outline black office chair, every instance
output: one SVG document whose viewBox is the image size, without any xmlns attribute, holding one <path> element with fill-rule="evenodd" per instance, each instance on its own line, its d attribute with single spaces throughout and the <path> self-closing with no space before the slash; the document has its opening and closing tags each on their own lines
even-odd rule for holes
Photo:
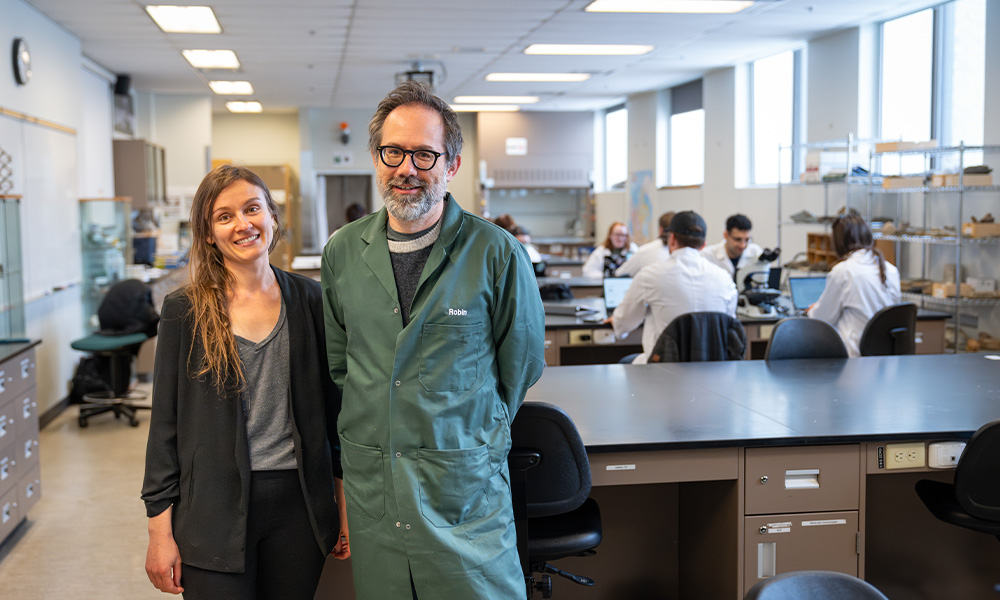
<svg viewBox="0 0 1000 600">
<path fill-rule="evenodd" d="M 986 424 L 976 431 L 968 442 L 959 460 L 955 471 L 953 484 L 930 480 L 919 480 L 915 486 L 917 494 L 934 516 L 943 521 L 977 531 L 996 536 L 1000 540 L 1000 445 L 1000 419 Z"/>
<path fill-rule="evenodd" d="M 98 309 L 100 328 L 98 332 L 72 342 L 71 347 L 76 350 L 90 353 L 109 366 L 105 371 L 110 375 L 110 381 L 106 381 L 103 389 L 84 394 L 79 409 L 78 425 L 87 428 L 89 417 L 111 411 L 117 419 L 124 415 L 133 427 L 138 426 L 136 411 L 151 407 L 135 403 L 148 397 L 144 391 L 129 390 L 132 360 L 138 353 L 143 342 L 156 335 L 159 317 L 154 305 L 150 286 L 137 280 L 125 280 L 111 285 Z"/>
<path fill-rule="evenodd" d="M 747 344 L 745 330 L 739 321 L 732 316 L 721 312 L 703 311 L 683 314 L 673 319 L 660 335 L 650 355 L 648 363 L 663 362 L 689 362 L 739 360 L 744 358 Z"/>
<path fill-rule="evenodd" d="M 870 584 L 856 577 L 839 572 L 817 571 L 795 571 L 774 576 L 758 582 L 746 594 L 743 600 L 889 600 L 880 591 Z"/>
<path fill-rule="evenodd" d="M 917 308 L 915 304 L 909 303 L 886 306 L 877 312 L 867 324 L 860 338 L 859 351 L 862 356 L 903 355 L 911 355 L 915 353 L 915 339 Z"/>
<path fill-rule="evenodd" d="M 793 317 L 780 320 L 773 328 L 765 353 L 765 360 L 801 359 L 806 358 L 848 358 L 848 353 L 843 341 L 836 329 L 822 320 L 804 317 Z"/>
<path fill-rule="evenodd" d="M 564 572 L 547 562 L 567 557 L 592 555 L 603 537 L 598 503 L 590 498 L 591 478 L 589 462 L 581 437 L 569 416 L 557 406 L 539 402 L 525 402 L 518 411 L 511 427 L 512 447 L 508 460 L 511 480 L 518 549 L 529 599 L 537 588 L 544 598 L 551 598 L 552 582 L 549 574 L 556 574 L 582 585 L 593 586 L 593 579 Z M 534 573 L 541 573 L 536 581 Z"/>
</svg>

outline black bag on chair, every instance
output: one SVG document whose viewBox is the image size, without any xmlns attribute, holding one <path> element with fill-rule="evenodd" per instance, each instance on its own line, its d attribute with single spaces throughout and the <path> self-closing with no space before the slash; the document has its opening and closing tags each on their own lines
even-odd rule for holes
<svg viewBox="0 0 1000 600">
<path fill-rule="evenodd" d="M 556 283 L 554 284 L 547 284 L 540 287 L 541 299 L 544 301 L 573 299 L 573 295 L 569 285 L 562 283 Z"/>
<path fill-rule="evenodd" d="M 111 379 L 110 370 L 110 361 L 99 356 L 89 355 L 81 358 L 72 379 L 69 400 L 70 405 L 82 403 L 85 394 L 100 392 L 110 392 L 112 388 L 109 383 Z"/>
</svg>

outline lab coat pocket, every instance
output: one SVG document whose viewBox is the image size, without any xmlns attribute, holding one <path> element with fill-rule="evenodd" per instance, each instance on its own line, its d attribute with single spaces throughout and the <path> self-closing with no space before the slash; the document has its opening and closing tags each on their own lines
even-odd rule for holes
<svg viewBox="0 0 1000 600">
<path fill-rule="evenodd" d="M 436 527 L 451 527 L 475 520 L 485 515 L 489 504 L 487 485 L 491 472 L 491 466 L 488 446 L 484 446 L 468 449 L 444 450 L 420 448 L 418 454 L 421 511 L 424 517 Z"/>
<path fill-rule="evenodd" d="M 479 348 L 476 342 L 481 335 L 482 323 L 460 325 L 425 323 L 422 328 L 419 374 L 419 379 L 425 390 L 434 392 L 465 391 L 471 389 L 478 376 L 478 362 Z"/>
<path fill-rule="evenodd" d="M 374 521 L 380 520 L 384 514 L 384 481 L 382 452 L 380 448 L 360 445 L 353 443 L 341 436 L 341 459 L 344 472 L 344 487 L 347 509 L 352 514 Z"/>
</svg>

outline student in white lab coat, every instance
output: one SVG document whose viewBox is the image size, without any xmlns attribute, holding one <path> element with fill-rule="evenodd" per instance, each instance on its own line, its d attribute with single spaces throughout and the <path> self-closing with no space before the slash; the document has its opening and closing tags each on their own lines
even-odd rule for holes
<svg viewBox="0 0 1000 600">
<path fill-rule="evenodd" d="M 638 250 L 637 245 L 631 241 L 629 229 L 623 222 L 614 222 L 610 227 L 606 238 L 600 245 L 596 247 L 582 267 L 582 276 L 594 278 L 613 277 L 617 269 L 624 264 L 627 259 Z"/>
<path fill-rule="evenodd" d="M 749 218 L 741 214 L 736 214 L 729 217 L 726 222 L 726 229 L 723 240 L 715 244 L 709 245 L 702 250 L 702 256 L 726 271 L 734 281 L 739 269 L 752 264 L 758 260 L 763 251 L 762 247 L 751 241 L 751 232 L 752 224 Z"/>
<path fill-rule="evenodd" d="M 899 303 L 901 298 L 900 278 L 898 269 L 886 260 L 882 254 L 874 245 L 872 233 L 867 223 L 859 214 L 853 212 L 838 219 L 832 226 L 832 239 L 834 247 L 840 261 L 830 271 L 824 291 L 818 300 L 807 312 L 810 317 L 822 319 L 835 327 L 841 335 L 851 357 L 859 356 L 859 341 L 865 326 L 876 312 L 887 306 Z"/>
</svg>

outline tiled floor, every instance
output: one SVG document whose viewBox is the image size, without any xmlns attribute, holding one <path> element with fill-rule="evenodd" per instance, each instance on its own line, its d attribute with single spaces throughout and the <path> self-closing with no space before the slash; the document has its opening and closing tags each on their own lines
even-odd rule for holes
<svg viewBox="0 0 1000 600">
<path fill-rule="evenodd" d="M 149 416 L 148 410 L 139 412 L 140 426 L 135 428 L 106 414 L 91 418 L 87 429 L 78 428 L 76 407 L 70 407 L 40 432 L 40 453 L 42 497 L 29 513 L 28 518 L 0 548 L 0 595 L 4 600 L 69 599 L 86 600 L 166 598 L 149 583 L 144 571 L 147 536 L 145 510 L 140 498 Z"/>
</svg>

